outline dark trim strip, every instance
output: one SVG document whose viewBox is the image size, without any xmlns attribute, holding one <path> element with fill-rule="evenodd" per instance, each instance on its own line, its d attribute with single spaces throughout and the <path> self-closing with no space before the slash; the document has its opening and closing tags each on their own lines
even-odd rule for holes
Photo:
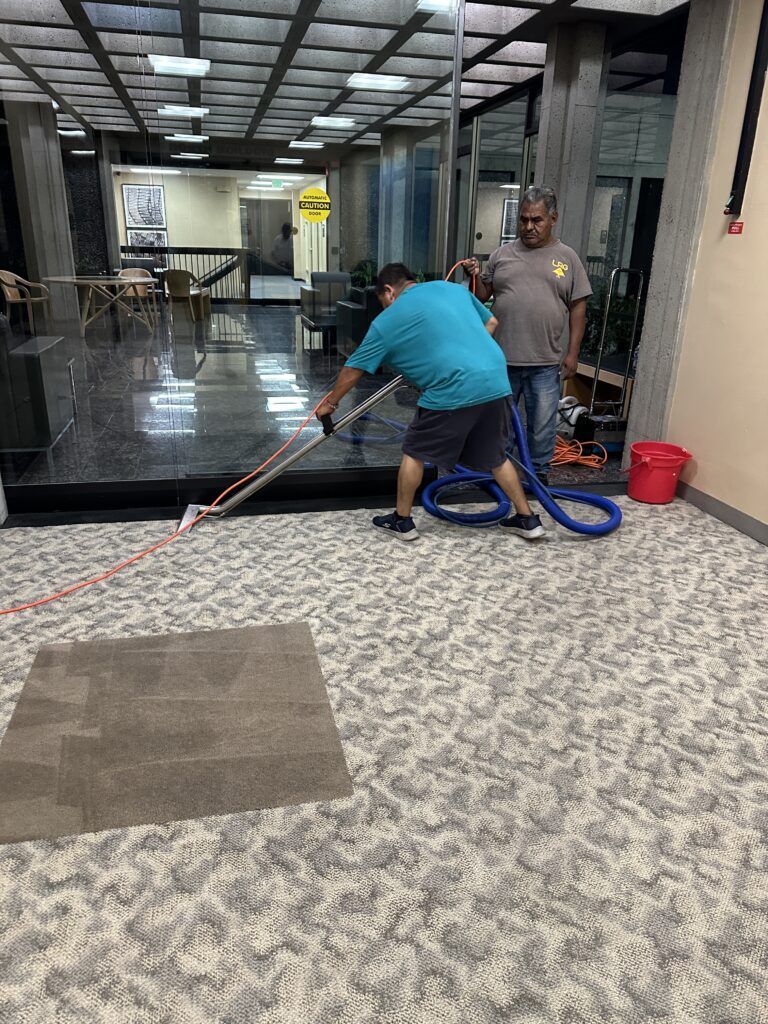
<svg viewBox="0 0 768 1024">
<path fill-rule="evenodd" d="M 742 210 L 754 147 L 758 121 L 768 65 L 768 0 L 764 1 L 751 77 L 731 191 L 723 213 L 728 216 L 739 216 Z"/>
<path fill-rule="evenodd" d="M 679 483 L 677 492 L 678 496 L 701 510 L 740 532 L 756 540 L 763 545 L 768 546 L 768 523 L 763 522 L 725 503 L 686 483 Z"/>
</svg>

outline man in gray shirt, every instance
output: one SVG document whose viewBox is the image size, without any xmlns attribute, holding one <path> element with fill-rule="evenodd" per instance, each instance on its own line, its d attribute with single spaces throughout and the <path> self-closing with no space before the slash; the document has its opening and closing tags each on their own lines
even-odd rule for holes
<svg viewBox="0 0 768 1024">
<path fill-rule="evenodd" d="M 523 195 L 518 219 L 518 238 L 496 249 L 491 255 L 485 272 L 481 276 L 478 261 L 474 259 L 463 261 L 465 273 L 475 277 L 477 297 L 484 302 L 494 296 L 493 314 L 500 323 L 495 336 L 506 356 L 509 377 L 515 404 L 523 395 L 526 411 L 528 443 L 533 464 L 540 479 L 546 484 L 548 466 L 554 452 L 561 371 L 564 378 L 575 376 L 586 321 L 586 299 L 592 292 L 585 270 L 576 253 L 552 234 L 558 217 L 556 196 L 552 189 L 542 186 L 529 188 Z M 564 354 L 562 342 L 567 317 L 569 325 L 568 349 Z"/>
</svg>

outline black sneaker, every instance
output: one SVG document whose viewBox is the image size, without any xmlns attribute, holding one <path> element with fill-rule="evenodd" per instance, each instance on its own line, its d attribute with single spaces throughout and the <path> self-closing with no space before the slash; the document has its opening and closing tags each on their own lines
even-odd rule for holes
<svg viewBox="0 0 768 1024">
<path fill-rule="evenodd" d="M 372 522 L 374 526 L 391 533 L 399 539 L 405 541 L 412 541 L 419 538 L 419 534 L 411 517 L 399 517 L 395 511 L 389 515 L 373 517 Z"/>
<path fill-rule="evenodd" d="M 539 516 L 534 514 L 528 515 L 515 514 L 515 515 L 501 521 L 499 525 L 509 529 L 528 540 L 536 539 L 544 535 L 545 531 L 543 527 Z"/>
</svg>

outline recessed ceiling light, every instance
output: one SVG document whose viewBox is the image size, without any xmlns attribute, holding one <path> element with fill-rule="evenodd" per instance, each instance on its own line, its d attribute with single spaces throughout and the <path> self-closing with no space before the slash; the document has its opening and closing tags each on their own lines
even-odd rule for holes
<svg viewBox="0 0 768 1024">
<path fill-rule="evenodd" d="M 304 162 L 303 158 L 289 158 L 281 157 L 274 160 L 275 164 L 294 165 L 300 165 Z"/>
<path fill-rule="evenodd" d="M 314 149 L 319 149 L 324 147 L 324 143 L 298 140 L 289 142 L 289 148 Z"/>
<path fill-rule="evenodd" d="M 148 59 L 155 73 L 159 75 L 176 75 L 188 77 L 201 77 L 206 75 L 210 69 L 210 60 L 205 59 L 169 56 L 164 55 L 148 54 Z"/>
<path fill-rule="evenodd" d="M 202 160 L 207 158 L 207 154 L 191 153 L 181 152 L 183 153 L 173 154 L 172 153 L 171 158 L 176 159 Z"/>
<path fill-rule="evenodd" d="M 205 135 L 198 135 L 190 134 L 176 133 L 172 135 L 165 135 L 164 137 L 167 141 L 193 143 L 201 143 L 209 140 L 209 136 Z"/>
<path fill-rule="evenodd" d="M 246 190 L 272 191 L 281 191 L 283 190 L 282 186 L 275 186 L 264 184 L 253 184 L 246 186 Z"/>
<path fill-rule="evenodd" d="M 174 175 L 179 175 L 183 172 L 177 169 L 138 167 L 129 168 L 130 173 L 141 175 L 157 175 L 161 174 Z"/>
<path fill-rule="evenodd" d="M 519 184 L 503 184 L 498 187 L 503 189 L 512 190 L 519 190 L 520 187 Z"/>
<path fill-rule="evenodd" d="M 87 133 L 81 129 L 57 129 L 58 135 L 66 137 L 84 137 Z"/>
<path fill-rule="evenodd" d="M 455 9 L 455 0 L 418 0 L 416 7 L 416 12 L 437 13 L 454 13 Z"/>
<path fill-rule="evenodd" d="M 285 174 L 278 170 L 277 170 L 272 174 L 261 174 L 257 175 L 256 184 L 266 181 L 271 181 L 277 179 L 288 181 L 302 180 L 306 175 L 294 174 Z"/>
<path fill-rule="evenodd" d="M 90 156 L 95 155 L 96 150 L 70 150 L 70 155 L 86 156 Z"/>
<path fill-rule="evenodd" d="M 354 126 L 355 122 L 353 118 L 342 117 L 324 116 L 317 115 L 312 118 L 312 124 L 320 127 L 335 128 L 350 128 Z"/>
<path fill-rule="evenodd" d="M 403 91 L 411 84 L 410 80 L 402 76 L 379 74 L 353 73 L 347 80 L 346 87 L 350 89 L 361 90 Z"/>
<path fill-rule="evenodd" d="M 167 105 L 158 109 L 159 116 L 174 117 L 201 118 L 209 113 L 209 108 L 178 105 Z"/>
</svg>

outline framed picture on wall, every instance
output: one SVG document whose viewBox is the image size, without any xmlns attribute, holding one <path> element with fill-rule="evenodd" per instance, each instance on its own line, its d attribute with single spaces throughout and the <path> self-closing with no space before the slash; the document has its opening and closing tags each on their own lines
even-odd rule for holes
<svg viewBox="0 0 768 1024">
<path fill-rule="evenodd" d="M 500 244 L 504 244 L 514 239 L 517 235 L 517 226 L 519 203 L 518 199 L 509 198 L 504 200 L 503 207 L 501 234 Z"/>
<path fill-rule="evenodd" d="M 126 229 L 147 227 L 158 228 L 166 228 L 166 218 L 164 198 L 164 187 L 160 185 L 122 184 Z"/>
<path fill-rule="evenodd" d="M 154 230 L 150 229 L 142 230 L 134 230 L 127 230 L 128 245 L 144 248 L 165 247 L 168 245 L 167 234 L 166 230 Z"/>
</svg>

